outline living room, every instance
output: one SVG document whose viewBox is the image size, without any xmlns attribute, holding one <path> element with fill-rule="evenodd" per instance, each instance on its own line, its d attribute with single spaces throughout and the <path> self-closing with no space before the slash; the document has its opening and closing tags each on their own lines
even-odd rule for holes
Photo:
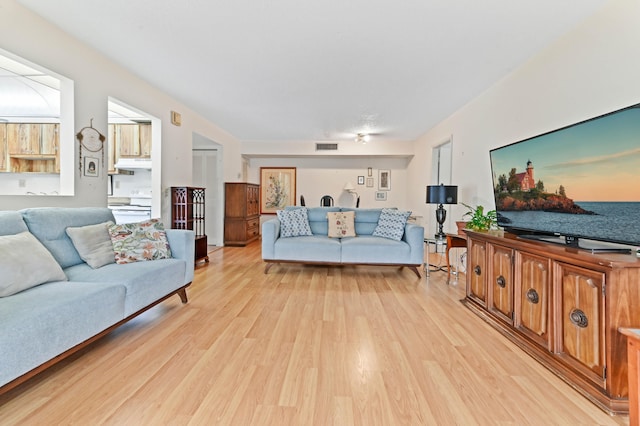
<svg viewBox="0 0 640 426">
<path fill-rule="evenodd" d="M 167 188 L 171 186 L 190 185 L 192 181 L 192 142 L 194 132 L 221 145 L 224 154 L 223 171 L 224 181 L 235 182 L 245 178 L 259 184 L 260 166 L 296 166 L 299 174 L 298 195 L 306 195 L 309 206 L 319 204 L 319 194 L 329 193 L 346 204 L 355 202 L 343 189 L 349 175 L 359 193 L 358 176 L 368 177 L 368 168 L 391 170 L 392 185 L 388 201 L 375 201 L 374 190 L 361 187 L 368 198 L 362 202 L 368 207 L 393 206 L 405 208 L 422 217 L 427 227 L 434 227 L 432 206 L 425 203 L 425 186 L 432 184 L 432 150 L 447 140 L 453 142 L 451 183 L 459 187 L 458 199 L 470 204 L 492 206 L 494 202 L 488 150 L 639 103 L 640 89 L 636 81 L 640 71 L 640 58 L 638 54 L 640 5 L 632 0 L 608 2 L 604 7 L 531 58 L 523 58 L 523 65 L 504 73 L 505 77 L 447 116 L 414 141 L 361 146 L 338 161 L 340 171 L 336 176 L 331 161 L 316 155 L 310 143 L 299 162 L 291 157 L 294 142 L 259 144 L 240 140 L 184 103 L 155 88 L 153 83 L 140 78 L 68 34 L 14 0 L 0 0 L 0 34 L 2 49 L 73 79 L 75 87 L 74 130 L 91 125 L 106 133 L 108 97 L 119 99 L 162 120 L 161 189 L 162 218 L 168 223 L 170 215 Z M 86 179 L 75 166 L 73 196 L 35 196 L 0 195 L 0 210 L 14 210 L 32 207 L 105 207 L 107 202 L 106 176 Z M 465 210 L 460 204 L 450 208 L 446 226 L 450 232 Z M 237 248 L 228 255 L 231 269 L 240 269 L 242 258 Z M 171 111 L 178 111 L 182 117 L 182 126 L 171 125 Z M 317 175 L 332 170 L 331 176 L 319 186 Z M 161 312 L 171 315 L 180 307 L 172 304 Z M 199 268 L 200 279 L 213 279 L 210 273 Z M 196 298 L 203 291 L 199 288 L 190 299 Z M 215 258 L 211 263 L 222 262 L 222 258 Z M 400 285 L 396 278 L 387 278 Z"/>
</svg>

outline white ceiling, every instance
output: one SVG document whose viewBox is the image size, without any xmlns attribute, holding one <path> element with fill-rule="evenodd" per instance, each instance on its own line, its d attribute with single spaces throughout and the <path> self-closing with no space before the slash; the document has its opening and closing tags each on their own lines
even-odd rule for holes
<svg viewBox="0 0 640 426">
<path fill-rule="evenodd" d="M 414 140 L 606 4 L 606 0 L 190 0 L 184 2 L 149 0 L 18 0 L 19 2 L 203 115 L 242 141 L 335 141 L 353 138 L 357 132 L 379 133 L 378 140 Z"/>
</svg>

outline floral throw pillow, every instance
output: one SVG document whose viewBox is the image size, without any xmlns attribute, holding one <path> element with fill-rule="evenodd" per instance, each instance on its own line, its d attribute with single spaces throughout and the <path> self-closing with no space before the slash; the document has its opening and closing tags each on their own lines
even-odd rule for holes
<svg viewBox="0 0 640 426">
<path fill-rule="evenodd" d="M 171 253 L 163 224 L 159 219 L 152 219 L 138 223 L 120 224 L 116 224 L 109 227 L 109 233 L 115 254 L 116 263 L 121 264 L 131 263 L 135 262 L 171 258 Z"/>
<path fill-rule="evenodd" d="M 402 238 L 407 220 L 411 213 L 411 211 L 404 211 L 393 209 L 383 208 L 380 215 L 377 225 L 373 233 L 373 235 L 400 241 Z"/>
<path fill-rule="evenodd" d="M 332 238 L 356 237 L 354 222 L 355 216 L 355 211 L 348 211 L 346 212 L 327 212 L 328 224 L 328 236 Z"/>
<path fill-rule="evenodd" d="M 277 216 L 281 223 L 281 237 L 309 236 L 313 235 L 309 225 L 307 207 L 288 210 L 279 210 L 276 212 Z"/>
</svg>

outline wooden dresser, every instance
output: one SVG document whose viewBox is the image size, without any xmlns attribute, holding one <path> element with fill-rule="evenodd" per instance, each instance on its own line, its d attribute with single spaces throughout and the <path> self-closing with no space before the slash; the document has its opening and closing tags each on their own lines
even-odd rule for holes
<svg viewBox="0 0 640 426">
<path fill-rule="evenodd" d="M 498 232 L 481 233 L 467 230 L 467 280 L 465 305 L 504 335 L 598 406 L 611 413 L 627 413 L 629 409 L 629 395 L 626 339 L 617 329 L 640 325 L 640 260 L 634 255 L 593 253 L 560 245 L 522 239 L 510 234 Z"/>
<path fill-rule="evenodd" d="M 231 246 L 243 246 L 255 240 L 259 237 L 260 211 L 260 188 L 258 184 L 242 183 L 225 183 L 225 217 L 224 244 Z"/>
</svg>

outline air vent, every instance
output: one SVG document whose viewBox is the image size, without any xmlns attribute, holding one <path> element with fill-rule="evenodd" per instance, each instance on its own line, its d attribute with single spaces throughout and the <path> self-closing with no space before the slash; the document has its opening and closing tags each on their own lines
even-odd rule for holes
<svg viewBox="0 0 640 426">
<path fill-rule="evenodd" d="M 316 143 L 316 151 L 334 151 L 338 150 L 338 144 L 336 143 Z"/>
</svg>

